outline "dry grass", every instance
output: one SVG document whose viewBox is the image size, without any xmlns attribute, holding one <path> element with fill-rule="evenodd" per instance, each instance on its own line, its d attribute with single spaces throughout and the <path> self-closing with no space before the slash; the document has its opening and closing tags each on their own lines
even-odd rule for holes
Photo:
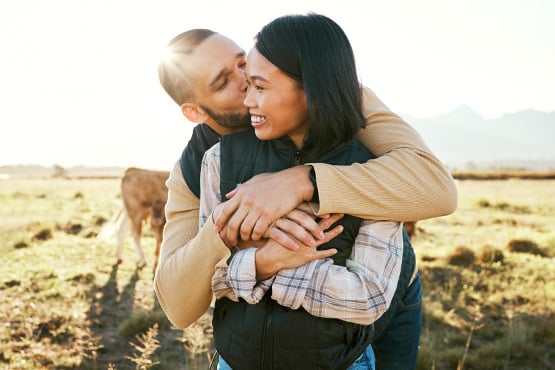
<svg viewBox="0 0 555 370">
<path fill-rule="evenodd" d="M 464 180 L 504 180 L 511 179 L 534 180 L 551 180 L 555 179 L 555 171 L 550 170 L 546 171 L 529 171 L 522 169 L 516 169 L 514 170 L 503 170 L 479 171 L 481 172 L 474 171 L 470 172 L 458 171 L 453 171 L 452 175 L 455 179 Z"/>
<path fill-rule="evenodd" d="M 139 366 L 154 369 L 206 369 L 209 355 L 213 353 L 209 312 L 193 326 L 184 331 L 173 329 L 159 309 L 152 290 L 152 271 L 148 268 L 141 270 L 135 268 L 136 257 L 130 239 L 126 242 L 123 265 L 113 267 L 115 242 L 100 244 L 94 238 L 101 226 L 119 207 L 119 179 L 76 180 L 60 179 L 0 180 L 0 266 L 0 369 L 133 369 Z M 453 215 L 419 222 L 414 241 L 423 283 L 424 297 L 424 321 L 418 369 L 554 369 L 555 352 L 555 180 L 502 180 L 459 181 L 460 200 L 458 209 Z M 153 262 L 154 239 L 148 232 L 143 242 L 149 261 Z"/>
<path fill-rule="evenodd" d="M 183 332 L 172 328 L 157 304 L 152 288 L 152 272 L 150 268 L 136 269 L 136 256 L 130 238 L 126 240 L 122 265 L 114 266 L 115 240 L 110 243 L 99 243 L 94 239 L 101 226 L 120 206 L 118 179 L 100 180 L 29 179 L 0 181 L 0 264 L 2 268 L 0 279 L 0 368 L 17 369 L 106 369 L 111 366 L 120 370 L 136 368 L 130 358 L 136 352 L 132 344 L 136 335 L 147 332 L 155 323 L 160 328 L 156 338 L 160 343 L 160 349 L 149 355 L 151 361 L 161 363 L 152 368 L 182 368 L 190 356 L 180 341 Z M 147 257 L 152 265 L 155 244 L 153 236 L 147 227 L 143 243 Z"/>
<path fill-rule="evenodd" d="M 502 181 L 483 180 L 477 181 L 458 181 L 460 197 L 459 208 L 453 215 L 419 222 L 419 230 L 414 239 L 423 281 L 425 316 L 418 369 L 542 369 L 553 369 L 555 356 L 555 243 L 555 191 L 555 181 L 510 179 Z"/>
</svg>

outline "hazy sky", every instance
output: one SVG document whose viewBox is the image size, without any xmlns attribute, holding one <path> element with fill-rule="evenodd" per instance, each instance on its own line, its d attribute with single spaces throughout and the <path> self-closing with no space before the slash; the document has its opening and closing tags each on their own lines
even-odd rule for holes
<svg viewBox="0 0 555 370">
<path fill-rule="evenodd" d="M 158 84 L 156 66 L 161 50 L 172 37 L 189 28 L 211 28 L 232 38 L 248 51 L 252 45 L 252 37 L 262 26 L 274 18 L 286 14 L 313 11 L 330 16 L 342 26 L 353 44 L 362 82 L 373 89 L 388 106 L 397 113 L 428 117 L 450 111 L 462 104 L 468 105 L 485 117 L 498 117 L 504 113 L 530 108 L 555 112 L 555 1 L 523 0 L 364 1 L 365 9 L 361 9 L 360 0 L 282 0 L 274 1 L 158 0 L 154 1 L 128 0 L 16 0 L 0 2 L 0 165 L 15 164 L 118 166 L 137 166 L 161 169 L 170 169 L 189 138 L 193 124 L 187 121 Z"/>
</svg>

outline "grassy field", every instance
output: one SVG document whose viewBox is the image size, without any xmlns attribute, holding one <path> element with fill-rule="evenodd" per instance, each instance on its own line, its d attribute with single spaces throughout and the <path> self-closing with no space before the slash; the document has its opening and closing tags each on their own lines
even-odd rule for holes
<svg viewBox="0 0 555 370">
<path fill-rule="evenodd" d="M 151 266 L 140 270 L 135 269 L 136 257 L 129 237 L 126 243 L 122 265 L 114 266 L 115 241 L 99 242 L 94 238 L 102 226 L 120 206 L 118 179 L 7 179 L 0 182 L 0 369 L 131 369 L 140 368 L 167 369 L 205 369 L 210 350 L 210 313 L 186 332 L 172 328 L 159 308 L 152 290 L 152 271 L 154 240 L 148 229 L 142 243 Z M 453 215 L 419 222 L 414 240 L 424 291 L 424 320 L 418 369 L 555 369 L 555 184 L 555 180 L 459 180 L 459 209 Z"/>
</svg>

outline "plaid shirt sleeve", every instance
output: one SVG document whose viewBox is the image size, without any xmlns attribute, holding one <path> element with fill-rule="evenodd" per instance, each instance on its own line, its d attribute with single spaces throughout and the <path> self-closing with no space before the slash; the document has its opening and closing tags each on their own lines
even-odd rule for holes
<svg viewBox="0 0 555 370">
<path fill-rule="evenodd" d="M 249 248 L 238 251 L 234 254 L 228 267 L 217 268 L 212 280 L 212 289 L 217 299 L 224 296 L 238 302 L 238 298 L 243 298 L 248 304 L 256 304 L 261 300 L 271 286 L 274 279 L 273 277 L 269 279 L 257 282 L 256 278 L 255 259 L 255 254 L 256 248 Z"/>
<path fill-rule="evenodd" d="M 276 276 L 272 288 L 272 298 L 281 305 L 295 309 L 302 307 L 314 316 L 340 319 L 346 321 L 367 325 L 377 320 L 389 307 L 395 291 L 401 268 L 403 243 L 402 232 L 402 223 L 396 222 L 374 221 L 365 220 L 362 224 L 350 257 L 347 261 L 346 267 L 335 265 L 331 259 L 314 261 L 298 268 L 281 270 Z"/>
<path fill-rule="evenodd" d="M 215 272 L 212 279 L 212 290 L 216 298 L 226 297 L 236 301 L 240 298 L 244 299 L 249 303 L 255 303 L 259 302 L 272 284 L 273 278 L 259 282 L 256 281 L 255 248 L 244 249 L 233 254 L 229 265 L 216 266 Z M 205 154 L 203 158 L 201 170 L 201 193 L 199 217 L 199 227 L 202 227 L 215 208 L 221 203 L 220 182 L 220 144 L 218 143 L 209 149 Z"/>
<path fill-rule="evenodd" d="M 201 166 L 200 185 L 201 193 L 199 213 L 199 230 L 200 230 L 214 209 L 221 203 L 220 180 L 220 144 L 217 143 L 205 152 Z"/>
</svg>

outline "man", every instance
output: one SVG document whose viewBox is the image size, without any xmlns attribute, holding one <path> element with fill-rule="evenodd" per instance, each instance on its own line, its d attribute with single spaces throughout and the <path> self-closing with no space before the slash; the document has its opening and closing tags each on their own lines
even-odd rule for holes
<svg viewBox="0 0 555 370">
<path fill-rule="evenodd" d="M 236 44 L 224 36 L 207 31 L 180 34 L 170 42 L 174 58 L 160 63 L 159 75 L 163 87 L 181 108 L 185 117 L 192 122 L 207 124 L 197 126 L 182 158 L 172 170 L 167 184 L 169 190 L 164 235 L 159 266 L 155 278 L 155 290 L 162 307 L 172 322 L 178 327 L 186 327 L 200 317 L 207 309 L 212 299 L 210 284 L 216 265 L 225 264 L 231 253 L 220 235 L 233 246 L 241 239 L 259 239 L 266 233 L 269 225 L 292 210 L 302 202 L 319 199 L 319 213 L 346 213 L 368 219 L 402 221 L 411 221 L 449 214 L 456 208 L 457 194 L 453 179 L 445 168 L 429 150 L 415 131 L 387 108 L 371 91 L 365 90 L 365 103 L 368 125 L 359 135 L 361 142 L 378 158 L 361 165 L 338 167 L 321 164 L 299 166 L 274 174 L 259 175 L 237 188 L 216 221 L 209 218 L 198 234 L 198 175 L 187 171 L 200 171 L 200 155 L 223 135 L 241 130 L 251 124 L 243 102 L 247 87 L 244 74 L 245 54 Z M 276 227 L 270 227 L 268 235 L 290 248 L 295 248 L 295 238 L 310 246 L 319 238 L 319 231 L 294 233 L 294 238 L 290 238 Z"/>
</svg>

